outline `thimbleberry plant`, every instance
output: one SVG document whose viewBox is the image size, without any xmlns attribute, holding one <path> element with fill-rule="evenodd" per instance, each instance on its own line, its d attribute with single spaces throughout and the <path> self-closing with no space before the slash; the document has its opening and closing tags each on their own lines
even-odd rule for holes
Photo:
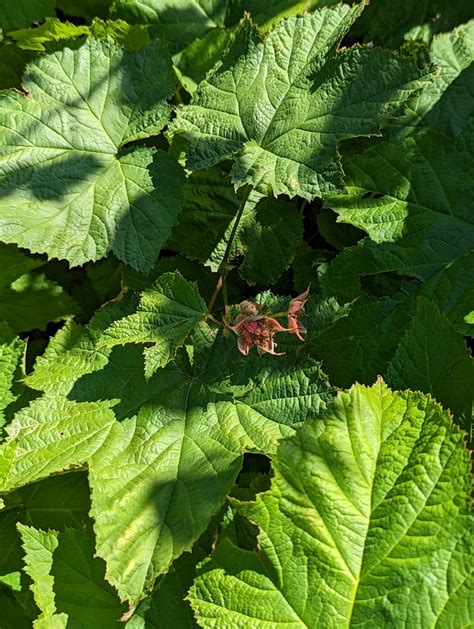
<svg viewBox="0 0 474 629">
<path fill-rule="evenodd" d="M 474 11 L 467 2 L 436 0 L 417 2 L 310 0 L 20 0 L 0 3 L 0 617 L 1 628 L 200 628 L 469 627 L 474 625 L 473 531 L 470 470 L 474 373 L 471 354 L 474 319 L 474 126 L 473 109 Z"/>
</svg>

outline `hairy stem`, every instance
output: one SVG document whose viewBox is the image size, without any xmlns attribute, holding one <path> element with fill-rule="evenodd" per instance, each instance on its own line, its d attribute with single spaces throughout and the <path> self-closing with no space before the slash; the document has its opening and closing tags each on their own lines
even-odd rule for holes
<svg viewBox="0 0 474 629">
<path fill-rule="evenodd" d="M 229 311 L 228 296 L 227 292 L 226 279 L 226 272 L 223 277 L 222 288 L 222 293 L 224 304 L 224 319 L 225 323 L 228 323 L 229 317 L 228 318 Z"/>
<path fill-rule="evenodd" d="M 247 200 L 252 189 L 249 185 L 244 193 L 236 216 L 232 230 L 228 240 L 223 259 L 219 268 L 219 277 L 214 291 L 208 305 L 208 311 L 210 312 L 214 305 L 220 290 L 223 289 L 225 311 L 226 309 L 225 315 L 227 315 L 227 294 L 225 286 L 225 281 L 228 271 L 229 258 L 231 250 L 245 207 Z"/>
<path fill-rule="evenodd" d="M 209 302 L 208 306 L 208 310 L 210 313 L 214 305 L 218 295 L 222 287 L 223 282 L 223 278 L 221 274 L 218 279 L 217 283 L 212 296 Z"/>
</svg>

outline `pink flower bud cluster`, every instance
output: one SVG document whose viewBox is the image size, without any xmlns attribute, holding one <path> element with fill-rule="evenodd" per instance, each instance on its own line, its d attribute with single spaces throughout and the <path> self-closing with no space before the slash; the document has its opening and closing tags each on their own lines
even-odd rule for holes
<svg viewBox="0 0 474 629">
<path fill-rule="evenodd" d="M 275 332 L 284 332 L 296 334 L 299 339 L 303 341 L 306 330 L 299 320 L 299 315 L 304 312 L 304 305 L 308 298 L 309 289 L 290 301 L 287 314 L 288 328 L 283 327 L 269 312 L 267 316 L 258 314 L 258 306 L 247 300 L 241 302 L 239 315 L 228 327 L 236 333 L 238 337 L 237 341 L 238 349 L 247 356 L 252 346 L 256 346 L 259 353 L 263 352 L 275 355 L 280 355 L 284 353 L 275 351 L 276 345 L 274 338 Z"/>
</svg>

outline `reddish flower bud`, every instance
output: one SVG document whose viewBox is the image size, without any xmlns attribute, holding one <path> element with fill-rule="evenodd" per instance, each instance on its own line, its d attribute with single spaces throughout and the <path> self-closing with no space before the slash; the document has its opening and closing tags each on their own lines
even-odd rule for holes
<svg viewBox="0 0 474 629">
<path fill-rule="evenodd" d="M 256 314 L 257 310 L 257 306 L 249 301 L 245 301 L 240 304 L 241 312 L 229 327 L 232 330 L 238 335 L 238 348 L 244 355 L 248 355 L 250 348 L 255 345 L 259 353 L 264 352 L 276 355 L 280 355 L 284 354 L 275 351 L 274 333 L 279 332 L 289 331 L 281 325 L 276 319 L 268 316 Z"/>
<path fill-rule="evenodd" d="M 297 335 L 300 340 L 304 341 L 302 334 L 306 334 L 306 330 L 299 320 L 299 315 L 304 312 L 304 305 L 308 299 L 309 291 L 309 286 L 308 289 L 290 301 L 288 312 L 288 327 L 289 331 Z"/>
</svg>

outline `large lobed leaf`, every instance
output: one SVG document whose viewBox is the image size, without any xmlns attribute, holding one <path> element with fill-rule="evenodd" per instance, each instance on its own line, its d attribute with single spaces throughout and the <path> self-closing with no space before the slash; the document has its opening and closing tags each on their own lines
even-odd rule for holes
<svg viewBox="0 0 474 629">
<path fill-rule="evenodd" d="M 361 135 L 376 134 L 393 109 L 400 106 L 412 93 L 426 83 L 426 76 L 413 64 L 386 51 L 359 47 L 335 51 L 341 39 L 362 10 L 362 4 L 351 9 L 342 4 L 301 17 L 295 17 L 279 23 L 264 40 L 248 19 L 241 27 L 225 57 L 198 87 L 190 105 L 184 106 L 171 126 L 172 132 L 182 134 L 188 140 L 187 165 L 193 170 L 207 168 L 231 157 L 235 159 L 231 174 L 237 188 L 248 183 L 265 193 L 299 195 L 308 199 L 342 187 L 342 171 L 336 146 L 341 139 Z"/>
<path fill-rule="evenodd" d="M 356 384 L 348 393 L 341 393 L 321 420 L 307 422 L 293 437 L 282 442 L 274 462 L 275 474 L 271 490 L 257 496 L 256 503 L 237 503 L 237 509 L 259 527 L 259 543 L 257 552 L 237 548 L 231 541 L 223 541 L 210 560 L 205 560 L 189 596 L 201 627 L 332 627 L 431 626 L 456 627 L 468 625 L 473 616 L 472 515 L 468 515 L 469 463 L 462 433 L 453 425 L 450 417 L 431 399 L 420 394 L 391 392 L 381 381 L 369 389 Z"/>
<path fill-rule="evenodd" d="M 327 386 L 318 376 L 317 370 L 270 377 L 258 387 L 248 385 L 244 393 L 232 395 L 218 392 L 227 390 L 225 366 L 221 362 L 220 377 L 209 377 L 208 371 L 199 369 L 200 356 L 193 370 L 182 362 L 159 371 L 158 377 L 150 386 L 148 398 L 139 409 L 136 420 L 126 420 L 108 443 L 92 459 L 89 476 L 92 490 L 92 515 L 94 519 L 98 554 L 107 561 L 107 577 L 117 588 L 121 596 L 135 602 L 161 572 L 166 572 L 171 562 L 192 544 L 204 531 L 211 516 L 217 512 L 234 483 L 241 466 L 243 450 L 249 450 L 271 453 L 278 439 L 293 432 L 293 426 L 318 410 L 330 396 Z M 235 360 L 230 372 L 240 373 Z"/>
<path fill-rule="evenodd" d="M 422 297 L 408 299 L 402 292 L 389 297 L 379 298 L 361 296 L 355 303 L 350 305 L 348 313 L 311 335 L 309 342 L 314 357 L 321 361 L 333 384 L 346 388 L 356 381 L 369 385 L 378 374 L 383 374 L 390 386 L 418 390 L 431 394 L 457 417 L 468 430 L 470 422 L 474 384 L 474 362 L 464 341 L 435 303 Z"/>
<path fill-rule="evenodd" d="M 365 230 L 371 236 L 356 247 L 346 249 L 333 265 L 327 281 L 335 284 L 338 278 L 343 279 L 339 295 L 352 276 L 394 271 L 427 280 L 466 253 L 474 249 L 474 217 L 470 207 L 470 201 L 474 195 L 472 154 L 474 134 L 472 130 L 457 141 L 433 131 L 426 131 L 400 141 L 387 141 L 376 144 L 361 154 L 348 158 L 344 164 L 346 175 L 346 188 L 344 192 L 331 195 L 325 203 L 338 214 L 338 221 L 349 223 Z"/>
<path fill-rule="evenodd" d="M 145 380 L 140 346 L 115 347 L 110 357 L 110 364 L 101 369 L 101 362 L 95 362 L 92 374 L 84 366 L 84 352 L 75 350 L 74 343 L 65 346 L 55 341 L 55 349 L 39 365 L 43 385 L 51 392 L 19 413 L 9 428 L 9 438 L 0 452 L 5 470 L 5 491 L 73 467 L 87 465 L 98 556 L 106 560 L 106 577 L 117 589 L 121 599 L 137 603 L 151 587 L 157 575 L 167 571 L 172 561 L 193 545 L 230 492 L 241 467 L 243 453 L 249 450 L 271 454 L 281 437 L 293 434 L 295 426 L 317 413 L 332 397 L 332 390 L 317 364 L 274 364 L 252 376 L 258 358 L 249 362 L 238 352 L 234 338 L 217 337 L 204 323 L 195 331 L 193 365 L 183 350 L 151 379 Z M 54 370 L 49 378 L 67 381 L 74 402 L 52 394 L 55 389 L 47 380 L 48 360 Z M 116 403 L 117 415 L 124 422 L 116 423 L 108 406 Z M 76 359 L 86 375 L 82 379 L 72 366 Z M 67 393 L 66 382 L 58 381 L 57 389 Z M 79 350 L 84 344 L 80 335 L 76 340 Z"/>
<path fill-rule="evenodd" d="M 156 344 L 145 350 L 145 371 L 147 376 L 151 376 L 159 367 L 163 367 L 174 358 L 178 349 L 193 330 L 197 323 L 205 317 L 207 313 L 206 306 L 198 291 L 196 284 L 187 281 L 177 272 L 163 274 L 151 287 L 142 293 L 135 313 L 113 322 L 105 331 L 99 342 L 99 346 L 103 345 L 110 346 L 129 343 L 145 343 L 152 342 Z"/>
<path fill-rule="evenodd" d="M 166 571 L 172 560 L 190 547 L 204 530 L 211 516 L 217 511 L 233 484 L 242 462 L 242 452 L 249 449 L 269 453 L 273 452 L 278 438 L 293 433 L 293 427 L 318 410 L 332 395 L 318 367 L 281 372 L 277 369 L 258 385 L 243 377 L 244 366 L 233 343 L 217 339 L 204 327 L 198 331 L 193 368 L 181 356 L 178 362 L 158 371 L 145 390 L 143 379 L 136 420 L 127 420 L 91 462 L 89 475 L 92 491 L 92 515 L 96 521 L 97 551 L 108 563 L 107 576 L 123 597 L 133 601 L 139 598 L 143 589 L 149 588 L 156 575 Z M 121 394 L 106 382 L 120 382 L 116 369 L 106 378 L 106 367 L 99 388 L 94 389 L 94 399 Z M 127 368 L 122 360 L 123 382 L 132 375 L 134 367 Z"/>
<path fill-rule="evenodd" d="M 164 99 L 175 89 L 171 65 L 163 45 L 158 40 L 134 54 L 125 52 L 111 41 L 102 42 L 89 38 L 81 47 L 43 55 L 28 66 L 22 83 L 29 96 L 12 91 L 4 93 L 0 100 L 0 123 L 3 129 L 0 151 L 0 237 L 36 252 L 45 252 L 50 257 L 64 258 L 74 265 L 101 258 L 111 249 L 120 259 L 137 268 L 146 269 L 152 266 L 159 251 L 169 236 L 180 209 L 183 178 L 181 168 L 166 154 L 147 147 L 125 149 L 127 143 L 159 132 L 167 120 L 170 110 Z"/>
<path fill-rule="evenodd" d="M 436 74 L 432 82 L 423 89 L 409 101 L 404 117 L 393 122 L 393 127 L 397 136 L 402 137 L 420 128 L 430 128 L 455 137 L 463 131 L 474 113 L 474 107 L 472 95 L 472 87 L 474 80 L 474 19 L 460 26 L 451 32 L 439 34 L 434 38 L 430 48 L 430 59 L 437 69 Z"/>
<path fill-rule="evenodd" d="M 357 300 L 350 306 L 350 314 L 318 332 L 314 340 L 314 356 L 320 359 L 334 384 L 347 387 L 356 380 L 369 384 L 377 374 L 385 374 L 390 385 L 413 388 L 432 394 L 468 424 L 471 411 L 474 372 L 469 351 L 452 326 L 464 334 L 473 334 L 473 327 L 467 318 L 472 308 L 472 288 L 474 244 L 474 220 L 471 208 L 474 193 L 472 163 L 474 128 L 471 121 L 456 138 L 426 128 L 406 137 L 391 132 L 388 139 L 375 143 L 362 153 L 347 156 L 344 162 L 346 185 L 344 193 L 329 194 L 325 204 L 337 213 L 339 221 L 364 229 L 369 236 L 353 247 L 346 248 L 334 259 L 322 281 L 325 295 L 338 297 L 342 303 Z M 381 300 L 378 291 L 391 276 L 396 288 Z M 394 274 L 408 275 L 416 279 L 410 283 Z M 339 360 L 342 352 L 346 360 Z"/>
<path fill-rule="evenodd" d="M 302 216 L 294 205 L 286 201 L 267 198 L 253 190 L 249 195 L 232 244 L 228 261 L 233 262 L 235 258 L 241 275 L 249 284 L 274 284 L 291 263 L 297 248 L 301 243 L 303 232 Z M 226 249 L 242 199 L 240 195 L 236 195 L 229 177 L 225 176 L 216 168 L 196 173 L 188 179 L 184 188 L 183 208 L 169 244 L 170 248 L 174 249 L 211 267 L 212 271 L 218 271 L 224 257 Z"/>
<path fill-rule="evenodd" d="M 391 386 L 402 389 L 410 388 L 430 393 L 456 416 L 463 417 L 467 428 L 471 417 L 474 385 L 474 361 L 462 337 L 453 329 L 434 303 L 420 297 L 417 301 L 415 315 L 397 344 L 397 348 L 386 370 L 387 380 Z"/>
</svg>

